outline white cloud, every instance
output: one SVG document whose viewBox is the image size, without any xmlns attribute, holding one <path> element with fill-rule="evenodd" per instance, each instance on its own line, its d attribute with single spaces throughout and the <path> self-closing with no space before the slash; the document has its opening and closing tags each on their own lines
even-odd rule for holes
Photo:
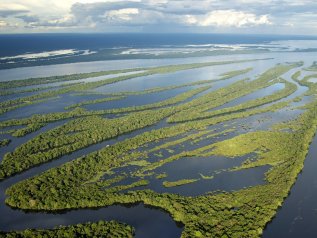
<svg viewBox="0 0 317 238">
<path fill-rule="evenodd" d="M 263 33 L 264 28 L 267 33 L 273 32 L 284 33 L 300 31 L 312 34 L 317 33 L 316 27 L 317 1 L 312 0 L 223 0 L 110 0 L 0 0 L 0 10 L 1 32 L 10 32 L 10 27 L 16 32 L 23 32 L 31 30 L 40 32 L 44 31 L 99 31 L 99 32 L 124 29 L 130 31 L 136 31 L 141 30 L 158 32 L 168 30 L 202 32 L 226 32 Z"/>
<path fill-rule="evenodd" d="M 75 21 L 73 16 L 71 15 L 66 15 L 61 18 L 54 19 L 47 21 L 47 23 L 53 26 L 55 25 L 58 26 L 69 26 L 73 25 L 74 21 Z"/>
<path fill-rule="evenodd" d="M 273 23 L 269 20 L 268 15 L 257 16 L 254 14 L 241 11 L 237 11 L 230 9 L 232 10 L 220 10 L 212 11 L 207 14 L 203 16 L 199 16 L 187 15 L 185 21 L 187 23 L 191 25 L 204 26 L 227 27 L 238 27 L 238 28 L 242 27 L 262 25 L 270 25 Z"/>
<path fill-rule="evenodd" d="M 0 10 L 12 10 L 17 11 L 24 10 L 28 10 L 28 9 L 25 5 L 12 2 L 1 2 L 0 5 Z"/>
<path fill-rule="evenodd" d="M 0 28 L 5 27 L 8 25 L 5 21 L 1 20 L 0 21 Z"/>
<path fill-rule="evenodd" d="M 105 13 L 103 17 L 109 19 L 117 19 L 127 21 L 132 20 L 132 17 L 135 15 L 139 14 L 139 9 L 135 8 L 125 8 L 117 10 L 112 10 Z"/>
</svg>

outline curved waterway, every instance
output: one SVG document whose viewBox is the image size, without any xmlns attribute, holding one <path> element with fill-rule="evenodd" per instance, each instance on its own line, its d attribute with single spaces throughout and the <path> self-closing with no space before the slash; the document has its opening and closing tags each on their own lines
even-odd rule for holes
<svg viewBox="0 0 317 238">
<path fill-rule="evenodd" d="M 316 237 L 317 233 L 317 202 L 316 204 L 317 195 L 317 134 L 315 137 L 310 147 L 309 152 L 306 158 L 303 171 L 299 175 L 297 180 L 290 193 L 277 213 L 276 217 L 269 223 L 264 231 L 263 238 L 281 237 L 294 238 L 302 237 L 311 238 Z"/>
<path fill-rule="evenodd" d="M 135 238 L 146 238 L 150 237 L 157 238 L 163 237 L 170 238 L 180 237 L 183 227 L 179 224 L 175 223 L 169 214 L 162 210 L 157 208 L 153 208 L 142 204 L 128 205 L 115 205 L 107 207 L 95 209 L 84 209 L 70 210 L 59 213 L 35 212 L 28 212 L 21 210 L 11 208 L 5 204 L 5 192 L 7 188 L 23 180 L 30 178 L 50 169 L 61 165 L 68 161 L 72 160 L 81 156 L 97 150 L 105 146 L 132 136 L 141 131 L 145 131 L 151 128 L 162 127 L 161 122 L 151 127 L 141 129 L 91 146 L 62 157 L 60 159 L 51 161 L 30 169 L 24 172 L 8 178 L 0 182 L 0 230 L 4 231 L 29 229 L 34 228 L 53 228 L 60 225 L 69 225 L 88 222 L 93 222 L 101 220 L 114 220 L 132 225 L 136 229 Z"/>
<path fill-rule="evenodd" d="M 155 238 L 164 237 L 171 238 L 180 237 L 183 227 L 179 224 L 175 223 L 170 216 L 170 215 L 162 210 L 139 204 L 129 206 L 115 205 L 103 208 L 70 210 L 59 213 L 33 212 L 26 212 L 21 210 L 13 209 L 5 205 L 5 190 L 13 184 L 19 181 L 34 175 L 35 174 L 31 170 L 5 180 L 0 183 L 0 230 L 4 231 L 17 230 L 22 230 L 30 228 L 53 228 L 60 225 L 68 225 L 89 222 L 93 222 L 101 220 L 114 220 L 126 223 L 132 225 L 135 229 L 135 238 L 146 238 L 150 237 Z"/>
</svg>

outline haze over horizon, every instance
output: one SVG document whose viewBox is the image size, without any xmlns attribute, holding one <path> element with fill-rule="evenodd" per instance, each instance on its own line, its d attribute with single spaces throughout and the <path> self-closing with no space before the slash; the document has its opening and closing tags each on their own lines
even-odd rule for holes
<svg viewBox="0 0 317 238">
<path fill-rule="evenodd" d="M 317 2 L 312 0 L 284 0 L 280 1 L 274 0 L 263 1 L 257 0 L 228 0 L 224 1 L 212 0 L 195 1 L 191 0 L 128 0 L 124 1 L 118 0 L 49 0 L 45 1 L 33 0 L 0 0 L 0 33 L 87 33 L 94 32 L 99 33 L 122 32 L 165 33 L 173 32 L 190 33 L 232 33 L 265 34 L 310 35 L 317 34 L 317 20 L 316 16 Z"/>
</svg>

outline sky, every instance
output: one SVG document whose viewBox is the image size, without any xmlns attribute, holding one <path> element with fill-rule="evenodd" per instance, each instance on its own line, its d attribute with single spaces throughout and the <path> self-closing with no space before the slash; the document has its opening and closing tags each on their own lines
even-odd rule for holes
<svg viewBox="0 0 317 238">
<path fill-rule="evenodd" d="M 265 34 L 312 35 L 317 35 L 317 0 L 0 0 L 0 33 L 35 33 L 58 32 L 81 32 L 85 33 L 98 32 L 138 32 L 161 33 L 232 33 Z"/>
</svg>

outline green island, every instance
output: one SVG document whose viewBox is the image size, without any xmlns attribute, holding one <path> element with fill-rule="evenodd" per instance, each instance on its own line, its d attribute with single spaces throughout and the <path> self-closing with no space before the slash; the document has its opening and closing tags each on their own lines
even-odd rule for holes
<svg viewBox="0 0 317 238">
<path fill-rule="evenodd" d="M 10 91 L 1 95 L 18 94 L 15 87 L 36 86 L 28 91 L 38 94 L 0 102 L 1 114 L 18 111 L 23 107 L 36 104 L 40 101 L 45 104 L 48 99 L 78 92 L 84 100 L 61 108 L 59 112 L 52 112 L 0 120 L 1 135 L 9 134 L 23 141 L 11 151 L 7 151 L 0 163 L 0 182 L 27 171 L 31 171 L 78 152 L 78 156 L 33 176 L 10 185 L 5 191 L 5 202 L 10 208 L 51 213 L 76 209 L 92 209 L 117 205 L 129 205 L 141 203 L 167 212 L 173 220 L 183 226 L 181 237 L 252 238 L 261 236 L 266 226 L 274 217 L 288 195 L 304 165 L 305 159 L 317 128 L 317 84 L 310 81 L 315 75 L 301 76 L 304 62 L 287 62 L 274 65 L 251 77 L 252 67 L 220 73 L 216 79 L 199 80 L 189 83 L 148 88 L 143 91 L 123 91 L 116 93 L 105 93 L 93 92 L 98 87 L 139 78 L 150 80 L 147 76 L 166 75 L 172 77 L 172 73 L 222 65 L 233 65 L 253 62 L 257 60 L 243 60 L 172 65 L 155 67 L 105 71 L 1 82 L 0 88 Z M 22 231 L 1 231 L 0 237 L 133 237 L 137 228 L 115 221 L 101 221 L 47 229 L 29 229 Z M 246 172 L 262 167 L 262 181 L 254 185 L 247 185 L 233 189 L 207 189 L 198 195 L 183 195 L 178 189 L 188 186 L 200 188 L 204 183 L 215 184 L 218 177 L 239 172 Z M 184 87 L 186 91 L 155 102 L 134 106 L 103 109 L 103 106 L 114 101 L 142 95 L 150 96 Z M 44 87 L 50 91 L 42 92 L 36 85 L 85 79 L 107 75 L 115 75 L 110 78 L 65 85 L 56 88 Z M 283 88 L 254 99 L 244 99 L 245 97 L 281 84 Z M 178 166 L 186 171 L 190 165 L 188 161 L 197 163 L 198 168 L 191 177 L 181 170 L 177 172 Z M 215 160 L 220 158 L 230 165 L 223 168 L 213 168 Z M 101 105 L 99 110 L 88 110 L 81 107 L 90 104 Z M 39 132 L 42 128 L 59 121 L 58 126 Z M 0 143 L 3 148 L 11 142 L 4 138 Z M 95 99 L 85 99 L 87 95 L 100 97 Z M 286 112 L 286 119 L 276 116 Z M 85 152 L 95 145 L 97 149 Z M 169 177 L 176 172 L 177 179 Z M 302 99 L 309 95 L 308 103 Z M 313 70 L 314 65 L 304 70 Z M 293 72 L 291 76 L 287 77 L 288 72 Z M 300 87 L 303 93 L 297 94 Z"/>
<path fill-rule="evenodd" d="M 11 140 L 7 139 L 4 139 L 0 141 L 0 147 L 7 146 L 9 143 L 10 145 Z"/>
<path fill-rule="evenodd" d="M 218 65 L 223 65 L 237 63 L 233 61 L 226 61 L 224 62 L 213 62 L 199 63 L 176 65 L 172 65 L 149 68 L 150 69 L 138 69 L 134 70 L 126 69 L 128 70 L 107 71 L 79 74 L 64 76 L 57 76 L 45 78 L 40 78 L 34 79 L 34 78 L 22 80 L 8 81 L 0 82 L 0 88 L 3 89 L 14 88 L 24 86 L 32 85 L 37 82 L 49 83 L 54 82 L 74 80 L 83 79 L 92 77 L 101 76 L 124 73 L 129 72 L 136 72 L 131 74 L 113 77 L 108 79 L 104 79 L 97 81 L 78 84 L 72 85 L 67 85 L 61 88 L 54 90 L 50 90 L 46 92 L 42 92 L 31 96 L 22 97 L 15 99 L 7 100 L 0 103 L 0 114 L 22 107 L 45 101 L 51 98 L 67 93 L 71 92 L 75 92 L 94 89 L 102 86 L 139 77 L 140 77 L 158 74 L 165 74 L 180 71 Z M 255 60 L 240 60 L 241 63 L 245 62 L 254 61 Z M 240 72 L 244 73 L 245 71 Z"/>
<path fill-rule="evenodd" d="M 163 186 L 168 187 L 180 186 L 183 185 L 195 182 L 198 180 L 196 179 L 181 179 L 183 180 L 173 181 L 165 181 L 163 182 Z"/>
<path fill-rule="evenodd" d="M 53 229 L 42 230 L 30 229 L 25 230 L 20 232 L 0 232 L 0 236 L 6 238 L 29 237 L 89 237 L 98 237 L 119 238 L 121 237 L 132 238 L 135 230 L 131 226 L 119 223 L 115 221 L 111 221 L 107 222 L 103 221 L 100 221 L 96 223 L 91 223 L 81 224 L 69 226 L 64 226 Z"/>
</svg>

